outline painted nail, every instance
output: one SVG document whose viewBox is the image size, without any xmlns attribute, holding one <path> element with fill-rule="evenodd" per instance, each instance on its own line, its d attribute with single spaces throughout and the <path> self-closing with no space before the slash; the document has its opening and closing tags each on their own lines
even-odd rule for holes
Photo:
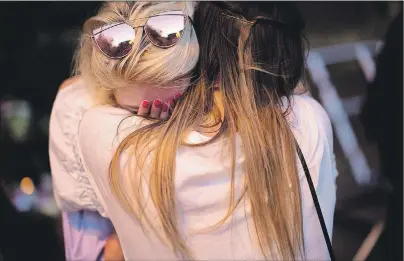
<svg viewBox="0 0 404 261">
<path fill-rule="evenodd" d="M 174 95 L 174 99 L 177 100 L 182 96 L 182 94 L 178 92 Z"/>
<path fill-rule="evenodd" d="M 148 108 L 150 104 L 150 102 L 146 100 L 145 99 L 142 103 L 143 108 Z"/>
<path fill-rule="evenodd" d="M 174 102 L 171 98 L 169 101 L 170 107 L 174 108 L 172 107 L 174 107 Z"/>
<path fill-rule="evenodd" d="M 164 103 L 162 106 L 162 112 L 167 112 L 168 111 L 168 107 L 167 103 Z"/>
<path fill-rule="evenodd" d="M 160 108 L 162 104 L 161 100 L 155 100 L 154 103 L 153 103 L 156 108 Z"/>
</svg>

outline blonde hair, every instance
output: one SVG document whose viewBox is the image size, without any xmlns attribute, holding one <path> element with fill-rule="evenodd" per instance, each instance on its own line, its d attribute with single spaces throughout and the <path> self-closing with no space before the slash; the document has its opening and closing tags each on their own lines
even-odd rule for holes
<svg viewBox="0 0 404 261">
<path fill-rule="evenodd" d="M 193 27 L 188 25 L 185 29 L 182 38 L 175 46 L 165 49 L 160 48 L 145 40 L 145 35 L 142 27 L 136 28 L 136 35 L 131 53 L 122 59 L 111 59 L 102 54 L 90 39 L 91 31 L 103 25 L 118 22 L 125 22 L 131 25 L 136 26 L 143 22 L 145 17 L 168 11 L 181 11 L 186 15 L 193 16 L 195 2 L 106 2 L 101 8 L 97 15 L 87 20 L 84 26 L 82 36 L 75 57 L 74 74 L 83 78 L 87 85 L 93 92 L 97 102 L 101 104 L 114 104 L 114 90 L 130 86 L 135 82 L 147 83 L 158 86 L 168 85 L 173 88 L 177 83 L 181 84 L 182 80 L 189 77 L 199 58 L 199 44 Z"/>
</svg>

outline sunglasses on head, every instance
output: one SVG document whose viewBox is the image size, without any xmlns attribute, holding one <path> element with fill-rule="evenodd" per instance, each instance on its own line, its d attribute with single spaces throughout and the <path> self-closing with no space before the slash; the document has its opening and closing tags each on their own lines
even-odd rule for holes
<svg viewBox="0 0 404 261">
<path fill-rule="evenodd" d="M 185 28 L 192 19 L 188 15 L 180 14 L 161 14 L 139 19 L 137 20 L 145 20 L 144 25 L 132 26 L 124 22 L 121 22 L 104 25 L 93 30 L 91 37 L 96 45 L 103 54 L 110 58 L 115 59 L 123 58 L 129 54 L 133 47 L 134 40 L 136 36 L 136 28 L 143 27 L 147 38 L 154 45 L 160 48 L 168 48 L 173 46 L 181 40 Z"/>
</svg>

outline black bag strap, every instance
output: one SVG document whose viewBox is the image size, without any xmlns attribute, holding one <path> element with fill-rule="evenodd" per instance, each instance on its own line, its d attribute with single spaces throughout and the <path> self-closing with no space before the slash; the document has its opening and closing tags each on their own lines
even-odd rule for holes
<svg viewBox="0 0 404 261">
<path fill-rule="evenodd" d="M 310 190 L 316 210 L 321 227 L 331 260 L 332 261 L 336 261 L 335 257 L 331 242 L 325 223 L 322 213 L 321 209 L 316 193 L 311 177 L 310 173 L 308 168 L 304 157 L 299 145 L 298 145 L 297 141 L 295 141 L 298 155 L 304 170 L 305 174 Z"/>
</svg>

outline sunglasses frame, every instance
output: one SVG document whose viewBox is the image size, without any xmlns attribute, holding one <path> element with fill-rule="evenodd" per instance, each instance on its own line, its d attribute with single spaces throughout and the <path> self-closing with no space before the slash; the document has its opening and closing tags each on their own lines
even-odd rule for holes
<svg viewBox="0 0 404 261">
<path fill-rule="evenodd" d="M 111 59 L 121 59 L 125 57 L 129 54 L 132 49 L 126 54 L 118 57 L 112 57 L 108 55 L 101 49 L 99 45 L 95 39 L 95 36 L 99 34 L 116 26 L 120 25 L 125 24 L 133 28 L 136 38 L 136 29 L 145 26 L 150 18 L 161 16 L 181 16 L 189 19 L 186 19 L 183 30 L 188 26 L 188 20 L 191 21 L 191 25 L 195 25 L 192 19 L 189 15 L 181 14 L 156 14 L 158 15 L 154 15 L 147 17 L 136 19 L 137 20 L 142 20 L 147 19 L 147 20 L 143 25 L 137 26 L 133 26 L 129 24 L 126 22 L 120 22 L 100 31 L 95 34 L 93 34 L 90 36 L 92 40 L 99 50 L 107 57 Z M 163 49 L 167 49 L 174 46 L 175 45 L 182 39 L 183 34 L 182 33 L 178 41 L 168 46 L 162 46 L 154 42 L 148 33 L 147 30 L 143 30 L 146 35 L 149 41 L 155 46 Z"/>
</svg>

